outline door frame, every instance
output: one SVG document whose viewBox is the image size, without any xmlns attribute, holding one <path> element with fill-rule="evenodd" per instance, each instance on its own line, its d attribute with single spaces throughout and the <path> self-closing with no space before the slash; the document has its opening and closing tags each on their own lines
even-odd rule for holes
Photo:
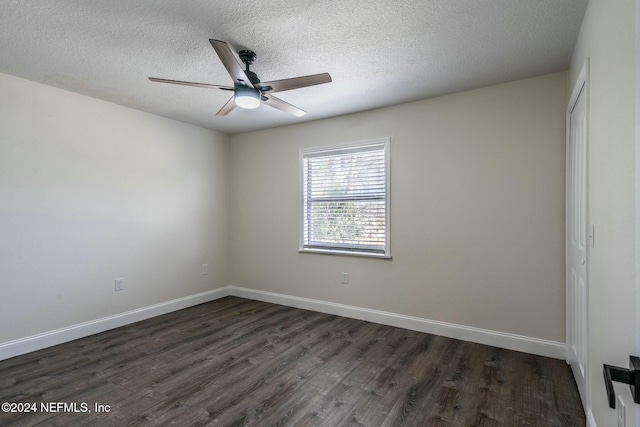
<svg viewBox="0 0 640 427">
<path fill-rule="evenodd" d="M 636 252 L 636 323 L 636 355 L 640 355 L 640 325 L 637 324 L 640 322 L 640 0 L 636 0 L 636 31 L 635 35 L 636 67 L 636 73 L 635 80 L 636 86 L 635 90 L 636 100 L 635 134 L 636 158 L 636 168 L 635 172 L 636 184 L 635 194 L 636 198 L 635 208 L 636 232 L 636 242 L 635 246 Z M 640 405 L 634 405 L 636 412 L 636 423 L 640 425 Z"/>
<path fill-rule="evenodd" d="M 565 165 L 566 173 L 565 184 L 566 188 L 565 197 L 565 266 L 566 334 L 565 359 L 568 364 L 570 360 L 570 347 L 574 328 L 573 321 L 573 309 L 569 298 L 570 284 L 570 254 L 569 250 L 571 201 L 569 196 L 571 180 L 570 154 L 571 132 L 570 124 L 571 114 L 580 94 L 584 89 L 586 115 L 585 154 L 585 195 L 584 193 L 586 224 L 589 228 L 586 252 L 586 267 L 585 279 L 586 285 L 585 306 L 585 347 L 586 351 L 584 364 L 586 373 L 585 378 L 584 396 L 581 396 L 585 414 L 590 413 L 590 393 L 588 345 L 589 340 L 589 262 L 590 250 L 593 244 L 594 235 L 592 234 L 589 219 L 589 200 L 588 196 L 589 176 L 588 164 L 589 154 L 589 117 L 590 113 L 589 102 L 589 58 L 586 58 L 571 93 L 566 112 L 566 154 Z"/>
</svg>

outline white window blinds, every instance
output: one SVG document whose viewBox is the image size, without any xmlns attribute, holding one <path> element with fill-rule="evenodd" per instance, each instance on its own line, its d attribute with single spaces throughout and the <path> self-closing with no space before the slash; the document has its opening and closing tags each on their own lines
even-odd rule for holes
<svg viewBox="0 0 640 427">
<path fill-rule="evenodd" d="M 307 150 L 301 151 L 302 207 L 301 211 L 302 235 L 302 250 L 315 250 L 327 252 L 368 254 L 382 256 L 389 256 L 388 233 L 389 203 L 388 184 L 389 170 L 388 153 L 389 139 L 327 149 Z"/>
</svg>

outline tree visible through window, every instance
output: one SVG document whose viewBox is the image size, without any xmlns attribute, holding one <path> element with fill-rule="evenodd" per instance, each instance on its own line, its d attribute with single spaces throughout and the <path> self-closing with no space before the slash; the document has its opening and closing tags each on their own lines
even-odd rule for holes
<svg viewBox="0 0 640 427">
<path fill-rule="evenodd" d="M 388 193 L 389 173 L 389 139 L 385 139 L 343 146 L 301 151 L 301 177 L 302 181 L 301 210 L 301 250 L 314 251 L 368 255 L 389 256 L 389 197 Z"/>
</svg>

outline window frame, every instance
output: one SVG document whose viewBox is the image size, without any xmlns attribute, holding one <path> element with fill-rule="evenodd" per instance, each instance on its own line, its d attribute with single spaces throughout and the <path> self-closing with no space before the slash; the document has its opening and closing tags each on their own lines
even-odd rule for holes
<svg viewBox="0 0 640 427">
<path fill-rule="evenodd" d="M 299 149 L 299 253 L 308 253 L 355 256 L 386 259 L 391 259 L 390 231 L 391 219 L 391 202 L 390 171 L 391 161 L 390 146 L 391 138 L 389 137 L 332 145 L 304 148 Z M 306 212 L 305 202 L 304 163 L 305 158 L 311 154 L 319 156 L 343 151 L 348 152 L 360 151 L 360 149 L 365 149 L 374 146 L 379 146 L 383 148 L 384 152 L 384 166 L 385 170 L 384 174 L 385 186 L 384 200 L 385 210 L 385 243 L 383 252 L 368 252 L 346 245 L 344 249 L 339 249 L 334 246 L 325 248 L 316 246 L 310 247 L 305 245 L 304 241 L 305 233 L 304 224 Z"/>
</svg>

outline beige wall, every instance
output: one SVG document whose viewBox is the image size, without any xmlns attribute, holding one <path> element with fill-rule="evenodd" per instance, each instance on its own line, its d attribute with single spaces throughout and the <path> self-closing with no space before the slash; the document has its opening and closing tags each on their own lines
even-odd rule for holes
<svg viewBox="0 0 640 427">
<path fill-rule="evenodd" d="M 567 99 L 567 73 L 558 73 L 513 83 L 341 117 L 231 137 L 5 75 L 0 75 L 0 214 L 2 288 L 0 343 L 201 292 L 230 284 L 556 341 L 564 342 L 564 115 Z M 298 253 L 298 150 L 303 148 L 383 137 L 391 136 L 392 260 Z M 125 277 L 125 292 L 113 292 L 113 278 Z M 340 272 L 349 272 L 350 285 L 340 285 Z M 201 263 L 209 263 L 210 275 L 201 276 Z"/>
<path fill-rule="evenodd" d="M 639 320 L 634 321 L 635 305 L 635 176 L 636 170 L 635 155 L 635 0 L 590 0 L 570 68 L 572 88 L 586 58 L 590 57 L 589 141 L 588 150 L 589 210 L 590 222 L 596 225 L 595 246 L 591 251 L 588 266 L 589 278 L 588 303 L 589 311 L 588 361 L 590 388 L 588 401 L 598 426 L 616 425 L 616 411 L 608 407 L 602 376 L 602 363 L 627 367 L 629 355 L 635 354 L 635 330 Z M 627 403 L 628 426 L 635 425 L 633 417 L 635 410 L 628 387 L 616 386 Z"/>
<path fill-rule="evenodd" d="M 232 279 L 234 285 L 409 315 L 493 330 L 564 342 L 565 317 L 564 264 L 564 209 L 565 111 L 567 100 L 567 73 L 563 72 L 463 93 L 304 124 L 231 136 Z M 391 239 L 392 261 L 362 258 L 298 253 L 299 226 L 298 149 L 391 136 Z M 349 272 L 350 285 L 340 285 L 340 272 Z"/>
<path fill-rule="evenodd" d="M 0 245 L 0 343 L 205 291 L 229 284 L 228 258 L 228 136 L 6 75 L 0 74 Z M 114 292 L 115 277 L 125 277 L 125 291 Z M 201 276 L 202 263 L 209 263 L 210 275 Z"/>
</svg>

